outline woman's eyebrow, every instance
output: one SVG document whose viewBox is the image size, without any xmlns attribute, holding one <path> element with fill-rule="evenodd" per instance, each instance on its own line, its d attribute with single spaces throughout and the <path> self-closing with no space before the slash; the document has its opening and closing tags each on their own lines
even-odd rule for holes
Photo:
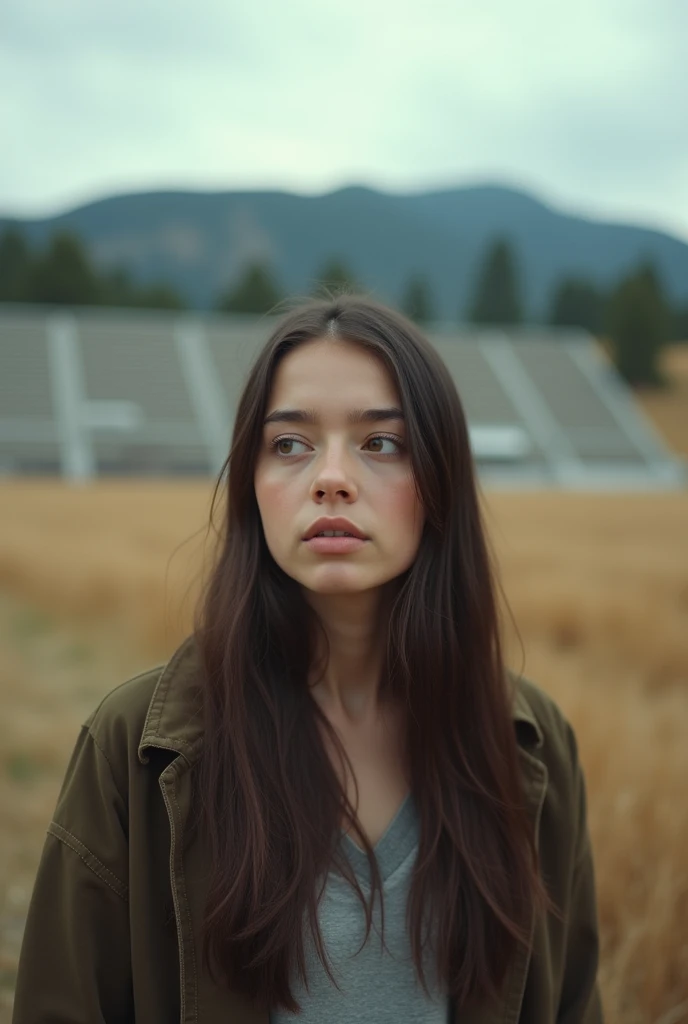
<svg viewBox="0 0 688 1024">
<path fill-rule="evenodd" d="M 396 419 L 405 420 L 404 414 L 401 409 L 396 407 L 361 410 L 359 409 L 351 410 L 347 415 L 346 419 L 348 424 L 353 425 L 363 422 L 381 422 Z M 277 409 L 268 415 L 264 421 L 264 425 L 275 422 L 316 424 L 320 421 L 317 412 L 313 410 Z"/>
</svg>

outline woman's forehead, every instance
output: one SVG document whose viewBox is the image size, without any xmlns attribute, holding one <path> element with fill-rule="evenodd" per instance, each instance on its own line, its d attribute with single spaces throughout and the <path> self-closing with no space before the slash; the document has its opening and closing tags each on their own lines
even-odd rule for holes
<svg viewBox="0 0 688 1024">
<path fill-rule="evenodd" d="M 397 391 L 389 370 L 381 358 L 356 343 L 315 339 L 300 345 L 285 356 L 278 365 L 273 379 L 270 398 L 271 405 L 298 402 L 309 406 L 320 405 L 328 406 L 335 400 L 351 401 L 347 396 L 354 396 L 356 408 L 386 404 L 399 404 Z"/>
</svg>

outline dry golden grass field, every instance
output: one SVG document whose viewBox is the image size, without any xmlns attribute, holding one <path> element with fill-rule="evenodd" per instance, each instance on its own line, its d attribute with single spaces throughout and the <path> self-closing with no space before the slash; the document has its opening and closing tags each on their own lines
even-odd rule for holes
<svg viewBox="0 0 688 1024">
<path fill-rule="evenodd" d="M 636 397 L 647 417 L 651 420 L 672 448 L 678 453 L 688 457 L 688 343 L 681 345 L 674 345 L 665 350 L 661 363 L 670 386 L 666 389 L 648 388 L 639 389 Z"/>
<path fill-rule="evenodd" d="M 688 491 L 663 494 L 570 494 L 543 492 L 486 494 L 486 520 L 499 561 L 502 584 L 518 628 L 518 638 L 506 617 L 508 662 L 553 695 L 575 727 L 588 786 L 589 820 L 595 857 L 602 949 L 600 977 L 607 1024 L 680 1024 L 688 1013 Z M 100 482 L 76 489 L 55 481 L 6 480 L 0 488 L 0 1024 L 10 1022 L 13 982 L 26 909 L 48 822 L 79 725 L 104 693 L 132 674 L 165 659 L 188 630 L 201 569 L 210 547 L 206 532 L 211 483 L 195 481 Z M 676 450 L 688 453 L 688 360 L 681 351 L 672 355 L 683 398 L 645 394 L 640 400 Z"/>
</svg>

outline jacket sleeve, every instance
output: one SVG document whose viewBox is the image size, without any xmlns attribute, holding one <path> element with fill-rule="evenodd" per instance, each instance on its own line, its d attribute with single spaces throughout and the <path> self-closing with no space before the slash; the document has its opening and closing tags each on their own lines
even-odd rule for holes
<svg viewBox="0 0 688 1024">
<path fill-rule="evenodd" d="M 603 1012 L 597 976 L 599 961 L 599 934 L 594 866 L 587 817 L 586 783 L 579 759 L 576 739 L 573 729 L 567 721 L 567 732 L 571 760 L 575 845 L 575 853 L 570 903 L 571 910 L 567 924 L 565 961 L 556 1024 L 603 1024 Z"/>
<path fill-rule="evenodd" d="M 128 808 L 116 785 L 108 759 L 96 743 L 86 723 L 82 728 L 70 759 L 44 846 L 29 907 L 19 961 L 12 1024 L 117 1024 L 134 1021 L 131 973 L 128 891 Z"/>
</svg>

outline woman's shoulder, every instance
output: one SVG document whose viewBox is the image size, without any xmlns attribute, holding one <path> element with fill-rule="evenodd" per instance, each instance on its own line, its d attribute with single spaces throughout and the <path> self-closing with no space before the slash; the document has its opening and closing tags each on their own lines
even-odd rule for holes
<svg viewBox="0 0 688 1024">
<path fill-rule="evenodd" d="M 548 849 L 557 865 L 550 870 L 560 870 L 564 861 L 569 865 L 580 860 L 589 846 L 587 823 L 587 786 L 584 766 L 581 761 L 577 734 L 571 722 L 557 699 L 542 686 L 520 675 L 516 680 L 515 694 L 522 707 L 528 707 L 537 724 L 538 740 L 527 749 L 521 749 L 521 757 L 525 759 L 524 770 L 528 778 L 533 770 L 534 759 L 540 764 L 539 775 L 544 765 L 544 808 L 541 821 L 541 845 L 546 857 Z"/>
<path fill-rule="evenodd" d="M 97 735 L 107 733 L 113 729 L 142 730 L 157 685 L 164 668 L 164 664 L 158 664 L 122 681 L 105 694 L 93 709 L 84 723 L 91 733 Z"/>
<path fill-rule="evenodd" d="M 82 725 L 106 755 L 121 756 L 126 749 L 130 752 L 130 762 L 140 757 L 142 763 L 146 763 L 145 747 L 149 746 L 183 750 L 187 752 L 196 746 L 200 727 L 198 714 L 199 680 L 198 656 L 194 638 L 188 636 L 167 661 L 150 667 L 118 684 L 103 697 Z"/>
<path fill-rule="evenodd" d="M 555 731 L 566 728 L 568 721 L 567 716 L 558 700 L 546 686 L 545 684 L 536 682 L 529 677 L 512 673 L 523 696 L 532 708 L 543 731 Z"/>
<path fill-rule="evenodd" d="M 515 706 L 525 710 L 524 717 L 532 717 L 537 738 L 532 752 L 554 772 L 563 770 L 569 772 L 577 770 L 578 752 L 577 740 L 573 724 L 559 702 L 546 687 L 530 678 L 509 670 L 513 685 Z"/>
<path fill-rule="evenodd" d="M 152 701 L 164 666 L 156 665 L 126 679 L 107 692 L 82 724 L 82 733 L 86 734 L 109 764 L 114 777 L 122 787 L 126 787 L 129 778 L 139 759 L 139 748 Z"/>
</svg>

